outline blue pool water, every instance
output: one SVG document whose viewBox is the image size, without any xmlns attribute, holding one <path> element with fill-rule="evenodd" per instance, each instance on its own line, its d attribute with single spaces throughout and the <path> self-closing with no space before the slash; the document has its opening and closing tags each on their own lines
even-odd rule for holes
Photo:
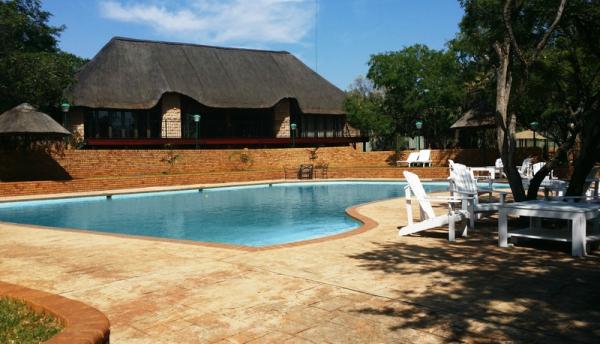
<svg viewBox="0 0 600 344">
<path fill-rule="evenodd" d="M 0 203 L 0 221 L 58 227 L 93 230 L 105 232 L 234 244 L 250 246 L 261 246 L 293 242 L 332 235 L 359 227 L 360 223 L 345 214 L 345 208 L 370 201 L 403 196 L 404 183 L 396 182 L 322 182 L 318 183 L 291 183 L 237 187 L 228 187 L 193 190 L 120 195 L 114 195 L 111 200 L 104 197 L 92 197 L 6 203 Z M 425 190 L 430 191 L 447 190 L 447 183 L 425 183 Z"/>
</svg>

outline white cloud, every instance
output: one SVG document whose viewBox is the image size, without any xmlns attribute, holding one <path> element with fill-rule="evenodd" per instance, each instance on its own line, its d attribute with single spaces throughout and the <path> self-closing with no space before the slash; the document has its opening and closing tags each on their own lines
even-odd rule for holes
<svg viewBox="0 0 600 344">
<path fill-rule="evenodd" d="M 101 0 L 100 5 L 100 11 L 103 16 L 113 20 L 147 25 L 162 35 L 213 43 L 247 42 L 268 43 L 298 43 L 312 30 L 314 23 L 313 17 L 315 9 L 314 0 L 187 0 L 175 7 L 170 1 L 170 7 L 144 2 L 140 0 L 127 2 L 114 0 Z"/>
</svg>

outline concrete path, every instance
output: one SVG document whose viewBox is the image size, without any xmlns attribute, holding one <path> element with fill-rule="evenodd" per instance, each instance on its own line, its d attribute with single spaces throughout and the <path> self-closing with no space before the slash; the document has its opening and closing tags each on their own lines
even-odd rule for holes
<svg viewBox="0 0 600 344">
<path fill-rule="evenodd" d="M 111 321 L 111 343 L 444 343 L 451 342 L 600 343 L 600 256 L 593 255 L 580 259 L 569 257 L 567 246 L 498 248 L 492 229 L 448 244 L 444 230 L 431 231 L 420 236 L 398 238 L 396 226 L 405 223 L 402 200 L 396 199 L 362 206 L 359 212 L 380 222 L 375 229 L 351 237 L 300 246 L 253 252 L 195 245 L 0 224 L 0 280 L 39 289 L 82 301 L 103 311 Z"/>
</svg>

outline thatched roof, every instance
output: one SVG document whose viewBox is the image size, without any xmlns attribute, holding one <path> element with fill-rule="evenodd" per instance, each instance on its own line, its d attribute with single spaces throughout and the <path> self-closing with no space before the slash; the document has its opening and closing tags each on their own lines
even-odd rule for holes
<svg viewBox="0 0 600 344">
<path fill-rule="evenodd" d="M 453 129 L 472 128 L 490 128 L 495 127 L 496 124 L 494 116 L 488 113 L 482 113 L 474 109 L 468 111 L 450 127 Z"/>
<path fill-rule="evenodd" d="M 282 52 L 217 47 L 189 44 L 149 41 L 117 37 L 112 39 L 101 50 L 77 75 L 78 81 L 70 92 L 73 105 L 100 108 L 140 109 L 153 107 L 165 92 L 174 92 L 186 95 L 207 106 L 221 108 L 268 108 L 285 98 L 295 98 L 304 113 L 343 114 L 344 93 L 312 70 L 290 53 Z"/>
<path fill-rule="evenodd" d="M 5 112 L 0 115 L 0 136 L 16 136 L 20 135 L 35 136 L 65 136 L 72 134 L 46 114 L 38 111 L 32 106 L 26 103 L 23 103 Z"/>
<path fill-rule="evenodd" d="M 523 130 L 525 131 L 518 132 L 515 134 L 515 138 L 518 139 L 528 140 L 527 139 L 533 140 L 533 131 L 529 130 Z M 538 132 L 536 132 L 535 135 L 536 139 L 544 140 L 547 139 Z"/>
</svg>

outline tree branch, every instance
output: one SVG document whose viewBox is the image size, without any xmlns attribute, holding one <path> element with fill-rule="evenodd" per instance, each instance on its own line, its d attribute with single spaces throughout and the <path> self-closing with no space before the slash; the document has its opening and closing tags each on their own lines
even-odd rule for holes
<svg viewBox="0 0 600 344">
<path fill-rule="evenodd" d="M 518 44 L 512 28 L 510 8 L 513 0 L 506 0 L 503 9 L 503 19 L 506 31 L 509 37 L 510 42 L 514 49 L 518 57 L 525 66 L 529 66 L 529 62 L 526 59 Z"/>
<path fill-rule="evenodd" d="M 556 28 L 562 16 L 567 0 L 562 0 L 557 10 L 554 20 L 537 45 L 532 54 L 531 58 L 528 61 L 519 46 L 513 31 L 511 20 L 511 13 L 510 8 L 512 4 L 512 0 L 506 0 L 503 9 L 503 19 L 505 27 L 511 43 L 520 61 L 525 65 L 526 69 L 529 67 L 532 62 L 536 60 L 539 53 L 543 50 L 549 39 L 552 33 Z"/>
<path fill-rule="evenodd" d="M 500 43 L 496 41 L 493 45 L 495 51 L 498 56 L 499 60 L 503 55 L 503 50 Z"/>
<path fill-rule="evenodd" d="M 557 10 L 557 12 L 555 18 L 553 22 L 544 35 L 536 47 L 535 52 L 534 50 L 533 61 L 537 56 L 537 54 L 543 50 L 549 39 L 552 32 L 554 31 L 558 24 L 562 16 L 564 9 L 567 0 L 561 0 L 561 2 Z"/>
</svg>

